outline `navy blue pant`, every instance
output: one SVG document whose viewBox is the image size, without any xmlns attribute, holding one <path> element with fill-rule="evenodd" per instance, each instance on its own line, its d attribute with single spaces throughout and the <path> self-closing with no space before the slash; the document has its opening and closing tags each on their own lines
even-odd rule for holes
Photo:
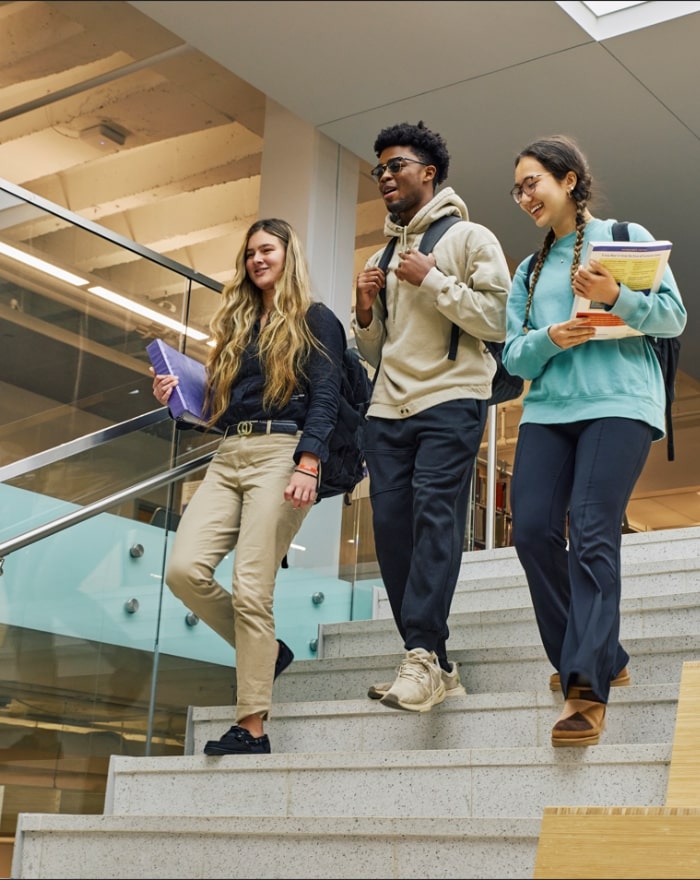
<svg viewBox="0 0 700 880">
<path fill-rule="evenodd" d="M 621 527 L 630 496 L 649 454 L 652 436 L 651 427 L 640 421 L 621 418 L 605 418 L 560 425 L 524 424 L 519 429 L 511 488 L 514 544 L 528 581 L 537 623 L 547 658 L 560 673 L 563 693 L 577 682 L 588 683 L 599 701 L 607 703 L 611 681 L 623 669 L 630 657 L 619 642 L 621 585 Z"/>
<path fill-rule="evenodd" d="M 485 400 L 461 399 L 438 405 L 405 419 L 370 418 L 367 425 L 365 454 L 369 473 L 375 545 L 380 568 L 395 622 L 407 650 L 418 648 L 435 651 L 442 667 L 449 671 L 446 643 L 449 635 L 447 620 L 461 565 L 469 500 L 469 488 L 474 464 L 482 438 L 487 412 Z"/>
</svg>

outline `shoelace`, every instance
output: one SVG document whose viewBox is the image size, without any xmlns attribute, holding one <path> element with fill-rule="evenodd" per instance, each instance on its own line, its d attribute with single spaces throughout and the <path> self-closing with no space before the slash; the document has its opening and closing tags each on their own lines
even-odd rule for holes
<svg viewBox="0 0 700 880">
<path fill-rule="evenodd" d="M 427 661 L 420 659 L 409 661 L 404 661 L 399 668 L 399 677 L 412 679 L 418 681 L 423 677 L 430 674 L 429 667 Z M 421 663 L 421 668 L 417 668 L 417 663 Z"/>
</svg>

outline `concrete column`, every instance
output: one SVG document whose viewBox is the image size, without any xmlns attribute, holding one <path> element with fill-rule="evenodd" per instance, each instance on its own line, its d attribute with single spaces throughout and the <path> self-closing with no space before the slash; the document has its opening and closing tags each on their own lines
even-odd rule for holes
<svg viewBox="0 0 700 880">
<path fill-rule="evenodd" d="M 276 103 L 268 99 L 266 112 L 259 209 L 259 217 L 274 216 L 287 220 L 294 226 L 303 241 L 308 258 L 315 296 L 334 311 L 348 329 L 352 303 L 356 216 L 359 162 L 358 158 Z"/>
<path fill-rule="evenodd" d="M 323 302 L 337 314 L 348 333 L 353 299 L 355 238 L 359 163 L 358 158 L 279 105 L 267 98 L 259 207 L 259 217 L 278 217 L 292 224 L 300 236 L 305 247 L 312 279 L 314 298 Z M 341 533 L 342 497 L 324 500 L 311 511 L 294 541 L 288 557 L 291 567 L 309 569 L 331 577 L 337 574 Z M 349 616 L 352 601 L 350 597 L 345 613 Z"/>
</svg>

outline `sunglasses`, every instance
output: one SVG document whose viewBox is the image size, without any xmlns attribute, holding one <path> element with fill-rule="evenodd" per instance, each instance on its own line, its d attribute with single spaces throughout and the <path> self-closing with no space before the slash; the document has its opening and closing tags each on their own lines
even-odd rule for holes
<svg viewBox="0 0 700 880">
<path fill-rule="evenodd" d="M 407 157 L 396 157 L 389 160 L 385 163 L 376 165 L 370 172 L 371 176 L 378 182 L 387 170 L 392 174 L 396 174 L 408 163 L 419 164 L 425 166 L 430 164 Z"/>
</svg>

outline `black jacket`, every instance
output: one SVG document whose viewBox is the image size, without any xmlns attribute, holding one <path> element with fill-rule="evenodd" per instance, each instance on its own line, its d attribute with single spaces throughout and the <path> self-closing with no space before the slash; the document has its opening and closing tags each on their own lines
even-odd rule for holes
<svg viewBox="0 0 700 880">
<path fill-rule="evenodd" d="M 240 371 L 231 389 L 230 402 L 227 410 L 217 423 L 219 429 L 224 430 L 230 425 L 247 420 L 277 420 L 294 421 L 302 432 L 293 458 L 297 463 L 303 451 L 315 454 L 323 463 L 328 457 L 328 440 L 335 424 L 339 405 L 342 357 L 345 346 L 344 331 L 336 315 L 323 303 L 313 303 L 307 314 L 307 320 L 311 331 L 323 346 L 327 354 L 312 350 L 305 377 L 300 376 L 297 386 L 288 403 L 283 407 L 265 410 L 262 403 L 264 380 L 261 363 L 258 355 L 259 323 L 255 325 L 254 333 L 243 356 Z"/>
</svg>

